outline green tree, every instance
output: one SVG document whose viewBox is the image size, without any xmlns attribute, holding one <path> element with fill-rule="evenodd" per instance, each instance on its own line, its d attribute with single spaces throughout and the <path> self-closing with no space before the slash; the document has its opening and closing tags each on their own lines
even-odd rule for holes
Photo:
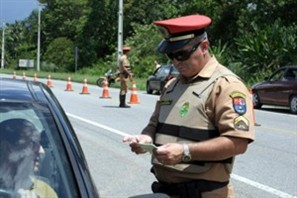
<svg viewBox="0 0 297 198">
<path fill-rule="evenodd" d="M 86 21 L 86 16 L 90 10 L 87 6 L 87 0 L 46 0 L 44 9 L 42 11 L 42 28 L 48 42 L 50 42 L 54 39 L 60 37 L 66 37 L 72 41 L 76 41 L 78 33 L 81 32 L 84 25 Z"/>
<path fill-rule="evenodd" d="M 153 24 L 145 25 L 141 25 L 136 23 L 131 25 L 136 33 L 125 41 L 132 47 L 130 57 L 133 73 L 135 73 L 137 77 L 146 77 L 155 70 L 155 65 L 154 61 L 156 61 L 164 63 L 164 60 L 167 61 L 166 56 L 156 53 L 156 47 L 162 38 L 157 29 Z"/>
<path fill-rule="evenodd" d="M 237 52 L 234 60 L 241 63 L 243 71 L 248 72 L 250 76 L 249 77 L 261 72 L 273 71 L 277 68 L 288 64 L 292 64 L 296 63 L 297 45 L 297 26 L 293 25 L 286 27 L 281 24 L 280 20 L 276 20 L 272 25 L 268 25 L 264 28 L 260 28 L 255 24 L 252 25 L 254 31 L 246 32 L 242 32 L 243 36 L 236 38 L 236 43 L 238 47 L 238 54 Z"/>
<path fill-rule="evenodd" d="M 78 44 L 80 51 L 80 64 L 89 66 L 95 63 L 98 59 L 103 58 L 107 55 L 111 54 L 115 50 L 115 46 L 117 46 L 117 40 L 118 8 L 117 1 L 109 0 L 98 0 L 100 1 L 89 0 L 88 6 L 92 10 L 86 15 L 87 20 L 82 30 L 79 35 Z"/>
<path fill-rule="evenodd" d="M 297 16 L 295 12 L 297 8 L 297 1 L 293 0 L 209 0 L 202 1 L 198 0 L 155 0 L 154 2 L 145 0 L 124 0 L 123 11 L 123 33 L 124 43 L 132 46 L 130 58 L 135 74 L 140 77 L 145 77 L 153 68 L 153 62 L 157 60 L 162 63 L 166 63 L 168 58 L 155 52 L 155 48 L 162 39 L 153 21 L 192 14 L 204 14 L 210 16 L 213 22 L 207 29 L 213 52 L 218 59 L 238 74 L 248 74 L 243 78 L 252 80 L 259 78 L 261 70 L 270 72 L 275 68 L 285 64 L 296 64 L 296 32 Z M 54 56 L 49 55 L 54 53 L 54 44 L 60 47 L 58 42 L 53 40 L 63 37 L 65 43 L 72 43 L 63 48 L 69 48 L 69 63 L 63 63 L 63 70 L 72 68 L 70 63 L 73 58 L 73 47 L 79 47 L 79 69 L 85 67 L 95 68 L 96 71 L 105 71 L 104 67 L 112 67 L 116 65 L 118 24 L 118 1 L 110 0 L 38 0 L 45 5 L 41 13 L 41 47 L 42 57 L 51 65 L 58 64 Z M 34 10 L 28 19 L 8 25 L 7 43 L 9 47 L 6 54 L 6 58 L 13 66 L 20 57 L 36 57 L 37 25 L 38 10 Z"/>
<path fill-rule="evenodd" d="M 30 37 L 30 29 L 26 26 L 26 22 L 25 20 L 23 21 L 16 21 L 16 22 L 12 24 L 8 24 L 5 29 L 6 35 L 5 33 L 6 46 L 5 44 L 6 50 L 6 61 L 7 65 L 11 67 L 15 67 L 17 65 L 18 59 L 34 59 L 35 51 L 33 50 L 36 50 L 35 45 Z"/>
<path fill-rule="evenodd" d="M 61 37 L 52 41 L 48 47 L 46 52 L 44 55 L 43 59 L 45 62 L 52 63 L 57 66 L 55 68 L 51 68 L 55 71 L 65 72 L 70 71 L 74 71 L 74 45 L 72 41 L 67 38 L 63 37 Z"/>
</svg>

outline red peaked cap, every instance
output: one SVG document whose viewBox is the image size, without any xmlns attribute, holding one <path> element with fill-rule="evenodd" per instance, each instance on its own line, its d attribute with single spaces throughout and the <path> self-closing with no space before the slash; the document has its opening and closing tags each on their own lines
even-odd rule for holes
<svg viewBox="0 0 297 198">
<path fill-rule="evenodd" d="M 158 47 L 158 51 L 162 53 L 167 53 L 172 52 L 184 46 L 191 41 L 194 37 L 199 36 L 205 33 L 205 28 L 211 24 L 211 20 L 208 16 L 202 15 L 197 15 L 199 14 L 195 15 L 192 15 L 176 18 L 154 22 L 154 24 L 158 25 L 164 37 L 164 40 L 160 43 Z"/>
<path fill-rule="evenodd" d="M 125 51 L 130 51 L 131 49 L 131 47 L 129 46 L 124 46 L 122 50 Z"/>
</svg>

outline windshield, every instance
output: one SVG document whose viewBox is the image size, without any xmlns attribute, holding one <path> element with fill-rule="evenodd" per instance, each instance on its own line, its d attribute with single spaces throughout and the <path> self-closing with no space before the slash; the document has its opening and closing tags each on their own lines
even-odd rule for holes
<svg viewBox="0 0 297 198">
<path fill-rule="evenodd" d="M 49 109 L 46 105 L 35 103 L 1 102 L 0 105 L 0 178 L 0 197 L 4 196 L 11 197 L 78 197 L 77 189 L 71 167 L 56 124 Z"/>
</svg>

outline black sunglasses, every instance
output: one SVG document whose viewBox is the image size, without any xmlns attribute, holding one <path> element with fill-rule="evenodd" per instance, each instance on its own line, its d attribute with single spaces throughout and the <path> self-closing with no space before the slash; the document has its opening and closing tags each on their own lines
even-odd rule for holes
<svg viewBox="0 0 297 198">
<path fill-rule="evenodd" d="M 198 42 L 200 43 L 195 44 L 192 48 L 191 50 L 182 50 L 175 53 L 167 53 L 167 57 L 172 60 L 176 59 L 176 60 L 180 61 L 184 61 L 188 59 L 196 50 L 200 44 L 202 42 Z"/>
</svg>

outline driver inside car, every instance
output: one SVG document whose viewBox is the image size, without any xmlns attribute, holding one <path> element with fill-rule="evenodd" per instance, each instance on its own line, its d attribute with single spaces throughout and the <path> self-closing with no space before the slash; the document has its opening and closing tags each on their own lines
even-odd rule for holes
<svg viewBox="0 0 297 198">
<path fill-rule="evenodd" d="M 25 119 L 9 119 L 0 123 L 0 191 L 0 195 L 6 197 L 28 197 L 32 198 L 39 197 L 47 197 L 56 198 L 57 195 L 53 188 L 46 182 L 44 178 L 38 177 L 37 173 L 39 169 L 40 161 L 40 157 L 45 154 L 43 147 L 40 144 L 40 134 L 33 123 Z"/>
</svg>

